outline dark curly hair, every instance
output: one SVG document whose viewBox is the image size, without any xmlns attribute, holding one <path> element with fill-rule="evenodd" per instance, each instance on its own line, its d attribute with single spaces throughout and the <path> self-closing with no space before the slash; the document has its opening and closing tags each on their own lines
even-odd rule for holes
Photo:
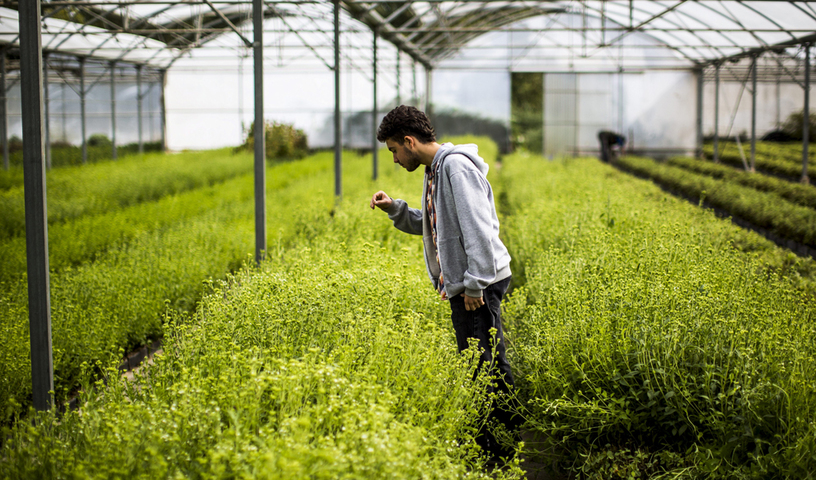
<svg viewBox="0 0 816 480">
<path fill-rule="evenodd" d="M 392 110 L 385 116 L 380 125 L 377 134 L 377 141 L 384 142 L 390 139 L 402 145 L 404 142 L 404 136 L 413 136 L 422 143 L 430 143 L 436 141 L 436 137 L 435 132 L 428 118 L 423 112 L 412 106 L 400 105 Z"/>
</svg>

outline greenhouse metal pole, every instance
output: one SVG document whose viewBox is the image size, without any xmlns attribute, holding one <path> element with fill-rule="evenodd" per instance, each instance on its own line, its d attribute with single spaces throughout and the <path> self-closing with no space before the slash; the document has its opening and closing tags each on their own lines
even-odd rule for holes
<svg viewBox="0 0 816 480">
<path fill-rule="evenodd" d="M 111 118 L 111 131 L 112 153 L 112 159 L 116 161 L 118 157 L 116 135 L 116 93 L 115 72 L 116 62 L 111 61 L 110 64 L 110 84 Z"/>
<path fill-rule="evenodd" d="M 432 73 L 432 69 L 426 66 L 425 75 L 425 90 L 425 104 L 424 109 L 426 116 L 430 119 L 432 114 L 431 109 L 432 109 L 431 96 Z"/>
<path fill-rule="evenodd" d="M 714 128 L 713 151 L 714 162 L 719 164 L 719 144 L 718 140 L 719 130 L 718 131 L 719 123 L 719 100 L 720 78 L 720 64 L 719 62 L 715 64 L 715 87 L 714 110 Z"/>
<path fill-rule="evenodd" d="M 402 102 L 401 97 L 401 67 L 400 63 L 401 57 L 401 51 L 398 47 L 396 50 L 397 55 L 396 68 L 396 103 L 398 107 Z"/>
<path fill-rule="evenodd" d="M 412 101 L 418 103 L 417 85 L 416 64 L 416 60 L 412 60 Z"/>
<path fill-rule="evenodd" d="M 161 85 L 160 94 L 160 140 L 161 142 L 160 147 L 162 152 L 167 151 L 166 140 L 166 117 L 165 90 L 167 75 L 166 69 L 159 70 L 160 76 L 160 87 Z"/>
<path fill-rule="evenodd" d="M 372 120 L 372 130 L 373 134 L 372 143 L 372 160 L 373 164 L 372 169 L 372 179 L 377 181 L 378 175 L 378 163 L 377 118 L 378 103 L 377 102 L 377 42 L 378 30 L 376 27 L 373 31 L 373 41 L 372 45 L 373 51 L 373 97 Z"/>
<path fill-rule="evenodd" d="M 82 154 L 82 163 L 87 164 L 87 152 L 86 129 L 86 102 L 85 79 L 85 58 L 81 57 L 79 58 L 80 70 L 80 89 L 79 93 L 80 97 L 81 116 Z"/>
<path fill-rule="evenodd" d="M 335 91 L 334 133 L 335 135 L 334 151 L 335 183 L 335 196 L 339 199 L 342 195 L 342 129 L 340 103 L 340 32 L 339 28 L 340 4 L 340 0 L 334 0 L 334 69 Z"/>
<path fill-rule="evenodd" d="M 756 142 L 756 110 L 757 88 L 757 61 L 758 57 L 754 55 L 752 63 L 751 75 L 752 79 L 752 92 L 751 135 L 750 164 L 750 171 L 755 173 Z"/>
<path fill-rule="evenodd" d="M 2 137 L 3 160 L 4 170 L 9 170 L 9 153 L 7 133 L 7 106 L 6 83 L 6 48 L 2 48 L 2 58 L 0 58 L 0 137 Z"/>
<path fill-rule="evenodd" d="M 26 240 L 32 385 L 34 407 L 39 410 L 48 410 L 53 402 L 53 368 L 51 327 L 46 189 L 43 140 L 42 64 L 41 9 L 39 0 L 19 2 L 19 26 L 21 94 L 23 133 L 24 194 L 25 200 Z"/>
<path fill-rule="evenodd" d="M 137 114 L 138 148 L 139 155 L 144 153 L 143 138 L 143 128 L 142 121 L 143 111 L 142 98 L 141 77 L 142 65 L 136 65 L 137 96 Z"/>
<path fill-rule="evenodd" d="M 253 33 L 254 103 L 254 183 L 255 205 L 255 240 L 256 246 L 255 259 L 258 264 L 263 260 L 267 248 L 266 239 L 266 179 L 265 146 L 264 100 L 263 77 L 263 15 L 264 5 L 263 0 L 253 0 Z"/>
<path fill-rule="evenodd" d="M 697 82 L 697 92 L 696 107 L 697 111 L 696 118 L 696 155 L 698 158 L 702 156 L 703 148 L 703 107 L 704 73 L 704 69 L 700 68 L 698 71 Z"/>
<path fill-rule="evenodd" d="M 51 160 L 50 137 L 50 127 L 49 122 L 50 118 L 49 105 L 49 87 L 48 74 L 47 55 L 43 55 L 43 92 L 44 114 L 44 138 L 45 160 L 46 169 L 50 169 L 52 167 Z"/>
<path fill-rule="evenodd" d="M 802 173 L 801 182 L 809 184 L 808 168 L 809 148 L 809 99 L 810 77 L 810 43 L 805 44 L 805 61 L 804 94 L 803 122 L 802 133 L 803 138 L 802 155 Z"/>
</svg>

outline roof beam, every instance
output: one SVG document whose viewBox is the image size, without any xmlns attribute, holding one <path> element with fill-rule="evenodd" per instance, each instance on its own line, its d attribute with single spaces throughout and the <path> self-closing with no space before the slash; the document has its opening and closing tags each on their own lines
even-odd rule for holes
<svg viewBox="0 0 816 480">
<path fill-rule="evenodd" d="M 394 27 L 388 23 L 386 23 L 384 18 L 377 12 L 373 10 L 369 10 L 360 3 L 356 2 L 347 1 L 343 3 L 347 12 L 354 18 L 369 26 L 372 30 L 376 29 L 382 38 L 390 42 L 419 62 L 427 69 L 432 69 L 432 59 L 423 53 L 419 46 L 407 40 L 403 34 L 394 32 Z"/>
<path fill-rule="evenodd" d="M 806 36 L 797 38 L 774 44 L 752 48 L 740 53 L 720 58 L 714 61 L 718 62 L 731 61 L 736 61 L 743 58 L 759 55 L 768 51 L 774 51 L 786 48 L 795 47 L 806 44 L 812 44 L 816 43 L 816 33 Z M 707 63 L 714 63 L 713 61 Z"/>
<path fill-rule="evenodd" d="M 203 0 L 211 9 L 233 32 L 237 34 L 247 47 L 253 47 L 253 42 L 247 39 L 229 19 L 209 0 Z"/>
</svg>

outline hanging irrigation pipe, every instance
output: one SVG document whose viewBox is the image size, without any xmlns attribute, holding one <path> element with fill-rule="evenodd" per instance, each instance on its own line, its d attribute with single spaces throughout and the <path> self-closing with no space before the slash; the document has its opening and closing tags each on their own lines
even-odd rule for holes
<svg viewBox="0 0 816 480">
<path fill-rule="evenodd" d="M 725 138 L 728 138 L 732 129 L 739 106 L 741 102 L 741 98 L 745 90 L 746 85 L 751 73 L 750 70 L 741 85 L 741 88 L 735 105 L 733 111 L 728 128 L 726 133 Z M 738 137 L 736 134 L 737 139 L 737 143 L 741 154 L 743 163 L 746 171 L 749 171 Z"/>
<path fill-rule="evenodd" d="M 736 142 L 744 168 L 746 171 L 750 171 L 744 152 L 741 142 L 739 138 L 739 135 L 735 135 Z"/>
</svg>

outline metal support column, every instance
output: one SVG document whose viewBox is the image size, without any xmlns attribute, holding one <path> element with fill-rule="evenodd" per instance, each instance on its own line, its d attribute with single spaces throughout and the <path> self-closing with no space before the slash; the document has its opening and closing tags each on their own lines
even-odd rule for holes
<svg viewBox="0 0 816 480">
<path fill-rule="evenodd" d="M 88 156 L 87 149 L 86 120 L 86 102 L 85 79 L 85 58 L 79 58 L 80 70 L 80 92 L 79 90 L 81 113 L 80 111 L 81 121 L 81 134 L 82 138 L 81 142 L 82 152 L 82 163 L 86 165 Z"/>
<path fill-rule="evenodd" d="M 401 58 L 401 51 L 398 47 L 396 50 L 397 55 L 396 62 L 396 104 L 397 106 L 401 105 L 402 101 L 401 96 L 401 66 L 400 62 Z"/>
<path fill-rule="evenodd" d="M 750 160 L 750 171 L 755 173 L 756 142 L 756 110 L 757 88 L 757 68 L 758 58 L 757 56 L 753 56 L 751 71 L 752 83 L 752 88 L 751 95 L 752 99 L 751 122 L 751 137 Z"/>
<path fill-rule="evenodd" d="M 804 99 L 802 135 L 803 136 L 802 157 L 802 172 L 801 183 L 810 183 L 807 170 L 808 166 L 809 148 L 809 99 L 810 77 L 810 43 L 805 45 L 805 56 Z"/>
<path fill-rule="evenodd" d="M 715 87 L 714 110 L 714 128 L 713 151 L 713 158 L 715 163 L 719 163 L 719 144 L 718 140 L 719 132 L 719 105 L 720 73 L 721 64 L 719 62 L 715 64 Z"/>
<path fill-rule="evenodd" d="M 142 100 L 143 100 L 141 84 L 141 79 L 142 65 L 136 65 L 137 98 L 137 114 L 138 136 L 138 150 L 139 154 L 144 154 L 143 135 L 143 107 Z"/>
<path fill-rule="evenodd" d="M 162 69 L 160 72 L 160 144 L 160 150 L 164 153 L 167 149 L 166 140 L 166 97 L 165 97 L 167 74 L 166 70 Z"/>
<path fill-rule="evenodd" d="M 7 102 L 6 79 L 6 48 L 3 48 L 1 52 L 3 57 L 0 57 L 0 139 L 2 140 L 3 160 L 3 165 L 5 170 L 9 170 L 9 148 L 7 130 Z"/>
<path fill-rule="evenodd" d="M 696 155 L 698 158 L 702 157 L 703 149 L 703 105 L 704 83 L 704 69 L 700 68 L 697 73 L 697 80 L 696 119 Z"/>
<path fill-rule="evenodd" d="M 48 64 L 47 66 L 47 55 L 43 55 L 43 92 L 44 114 L 44 138 L 45 160 L 46 169 L 52 168 L 50 141 L 50 126 L 49 97 Z"/>
<path fill-rule="evenodd" d="M 264 100 L 263 77 L 263 20 L 264 4 L 263 0 L 253 0 L 253 29 L 254 33 L 253 50 L 254 84 L 254 180 L 255 206 L 255 241 L 256 245 L 255 258 L 258 265 L 263 259 L 267 250 L 266 235 L 266 177 L 265 144 Z"/>
<path fill-rule="evenodd" d="M 377 180 L 378 176 L 378 143 L 377 138 L 378 120 L 377 83 L 377 52 L 377 44 L 378 30 L 376 27 L 373 31 L 373 41 L 372 45 L 373 51 L 373 97 L 372 120 L 372 176 L 373 180 Z"/>
<path fill-rule="evenodd" d="M 334 6 L 334 69 L 335 91 L 334 133 L 335 137 L 334 148 L 335 186 L 335 196 L 339 198 L 342 196 L 342 128 L 340 102 L 340 32 L 339 28 L 340 4 L 340 0 L 333 0 Z"/>
<path fill-rule="evenodd" d="M 419 101 L 417 90 L 417 85 L 416 64 L 416 60 L 413 60 L 412 63 L 412 102 L 416 102 L 418 105 Z"/>
<path fill-rule="evenodd" d="M 40 0 L 19 2 L 19 26 L 21 93 L 23 132 L 24 193 L 25 200 L 26 240 L 30 334 L 33 401 L 35 409 L 48 410 L 53 402 L 53 369 L 51 329 L 46 189 L 44 160 L 43 133 L 42 67 L 41 15 Z"/>
<path fill-rule="evenodd" d="M 430 120 L 432 112 L 431 113 L 432 105 L 431 96 L 432 74 L 432 70 L 426 66 L 425 75 L 425 100 L 424 111 Z"/>
<path fill-rule="evenodd" d="M 116 81 L 115 74 L 116 62 L 110 62 L 110 91 L 111 113 L 111 132 L 112 154 L 112 159 L 117 161 L 118 155 L 117 148 L 116 125 Z"/>
</svg>

